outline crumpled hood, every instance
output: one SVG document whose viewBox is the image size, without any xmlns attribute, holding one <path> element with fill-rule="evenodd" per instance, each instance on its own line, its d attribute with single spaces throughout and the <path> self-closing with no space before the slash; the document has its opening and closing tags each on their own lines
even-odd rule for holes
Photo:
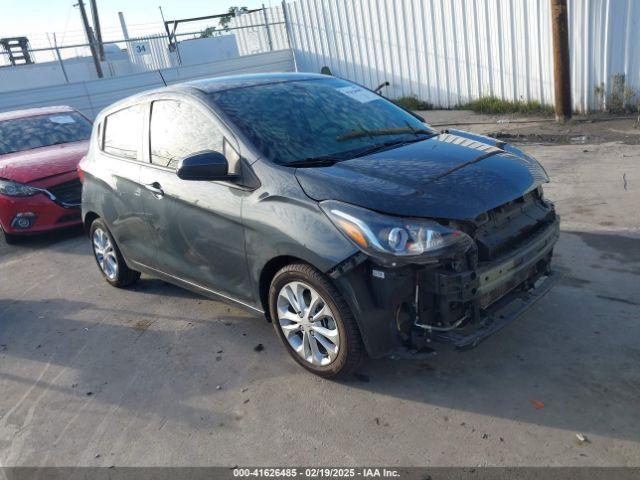
<svg viewBox="0 0 640 480">
<path fill-rule="evenodd" d="M 403 216 L 466 220 L 472 220 L 480 214 L 517 198 L 549 180 L 546 173 L 539 163 L 513 147 L 489 138 L 464 132 L 449 130 L 430 139 L 370 155 L 341 162 L 328 167 L 296 169 L 296 177 L 307 195 L 318 201 L 330 199 L 342 201 L 385 213 Z"/>
<path fill-rule="evenodd" d="M 0 155 L 0 178 L 11 180 L 21 183 L 28 183 L 75 170 L 80 160 L 87 152 L 89 145 L 89 141 L 82 141 L 65 144 L 55 145 L 10 154 Z"/>
</svg>

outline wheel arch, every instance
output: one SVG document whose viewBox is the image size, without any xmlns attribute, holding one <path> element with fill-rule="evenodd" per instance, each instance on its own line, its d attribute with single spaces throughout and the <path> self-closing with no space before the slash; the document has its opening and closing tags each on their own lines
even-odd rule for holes
<svg viewBox="0 0 640 480">
<path fill-rule="evenodd" d="M 83 224 L 84 230 L 86 234 L 89 234 L 90 229 L 93 222 L 100 217 L 98 214 L 92 211 L 90 211 L 85 214 L 83 221 Z"/>
<path fill-rule="evenodd" d="M 260 272 L 258 289 L 259 289 L 260 302 L 265 313 L 266 318 L 270 321 L 269 300 L 269 290 L 273 279 L 278 271 L 287 265 L 297 263 L 304 263 L 313 266 L 311 263 L 303 259 L 289 255 L 282 255 L 270 259 L 263 267 Z"/>
</svg>

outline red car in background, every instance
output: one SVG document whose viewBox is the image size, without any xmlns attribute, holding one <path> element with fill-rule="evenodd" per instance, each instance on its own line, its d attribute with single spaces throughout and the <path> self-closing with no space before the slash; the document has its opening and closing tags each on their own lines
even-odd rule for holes
<svg viewBox="0 0 640 480">
<path fill-rule="evenodd" d="M 77 170 L 77 165 L 88 149 L 92 126 L 88 119 L 70 107 L 57 106 L 0 113 L 0 226 L 8 243 L 14 243 L 22 236 L 80 224 L 81 185 Z"/>
</svg>

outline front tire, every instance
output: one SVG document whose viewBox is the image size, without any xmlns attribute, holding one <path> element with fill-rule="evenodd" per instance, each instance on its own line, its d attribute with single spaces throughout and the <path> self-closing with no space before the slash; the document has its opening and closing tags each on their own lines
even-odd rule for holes
<svg viewBox="0 0 640 480">
<path fill-rule="evenodd" d="M 127 265 L 116 243 L 104 222 L 100 219 L 96 219 L 91 225 L 90 232 L 90 237 L 95 260 L 103 276 L 107 282 L 116 287 L 121 288 L 129 286 L 138 281 L 140 277 L 140 272 L 130 269 Z"/>
<path fill-rule="evenodd" d="M 281 269 L 274 277 L 269 292 L 269 305 L 272 322 L 278 336 L 293 359 L 306 369 L 317 375 L 327 378 L 345 377 L 357 368 L 363 356 L 363 346 L 360 333 L 352 313 L 342 296 L 324 274 L 307 264 L 291 264 Z"/>
</svg>

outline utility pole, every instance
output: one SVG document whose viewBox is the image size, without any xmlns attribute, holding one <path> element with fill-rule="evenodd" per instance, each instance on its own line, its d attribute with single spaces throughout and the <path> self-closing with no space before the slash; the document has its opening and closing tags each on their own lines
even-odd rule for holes
<svg viewBox="0 0 640 480">
<path fill-rule="evenodd" d="M 163 11 L 161 6 L 159 6 L 161 17 L 166 31 L 169 44 L 169 51 L 171 52 L 175 51 L 177 55 L 178 63 L 181 67 L 182 64 L 180 52 L 176 35 L 175 34 L 178 22 L 175 19 L 173 22 L 173 28 L 171 32 L 169 29 L 168 24 L 164 16 Z"/>
<path fill-rule="evenodd" d="M 101 30 L 98 10 L 96 0 L 90 0 L 93 22 L 93 26 L 100 60 L 103 61 L 104 59 L 104 46 L 102 40 Z"/>
<path fill-rule="evenodd" d="M 103 74 L 100 62 L 97 51 L 96 52 L 95 40 L 91 31 L 87 17 L 85 6 L 83 0 L 78 0 L 78 5 L 80 9 L 82 20 L 86 35 L 88 40 L 96 71 L 98 78 L 103 78 Z"/>
<path fill-rule="evenodd" d="M 123 12 L 119 11 L 118 14 L 124 39 L 127 41 L 129 40 L 129 35 L 128 31 Z"/>
<path fill-rule="evenodd" d="M 293 53 L 294 71 L 298 72 L 297 58 L 296 60 L 294 45 L 292 40 L 293 36 L 291 30 L 289 20 L 286 0 L 282 0 L 282 9 L 283 17 L 287 39 L 289 47 Z"/>
<path fill-rule="evenodd" d="M 273 42 L 271 33 L 269 25 L 269 22 L 266 9 L 264 3 L 262 5 L 262 9 L 265 25 L 268 40 L 269 50 L 272 51 L 273 49 Z"/>
<path fill-rule="evenodd" d="M 572 115 L 571 84 L 570 77 L 570 64 L 568 38 L 567 0 L 550 0 L 551 6 L 552 33 L 553 41 L 554 75 L 555 109 L 555 113 L 556 121 L 561 122 L 569 120 Z"/>
<path fill-rule="evenodd" d="M 47 33 L 47 37 L 49 41 L 50 44 L 54 49 L 61 68 L 61 70 L 65 78 L 66 83 L 69 83 L 69 79 L 65 68 L 64 63 L 61 57 L 60 51 L 58 47 L 57 41 L 56 34 L 57 33 L 53 32 L 53 44 L 51 44 L 51 40 L 49 37 L 49 33 Z"/>
</svg>

